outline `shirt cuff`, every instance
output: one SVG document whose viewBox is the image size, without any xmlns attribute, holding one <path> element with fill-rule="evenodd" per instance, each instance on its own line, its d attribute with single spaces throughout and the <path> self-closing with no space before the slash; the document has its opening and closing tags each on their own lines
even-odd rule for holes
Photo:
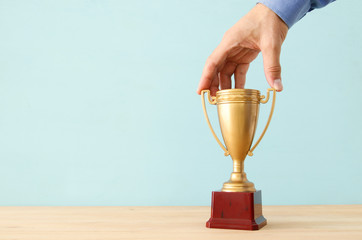
<svg viewBox="0 0 362 240">
<path fill-rule="evenodd" d="M 290 28 L 298 21 L 303 17 L 304 17 L 311 7 L 311 1 L 309 0 L 261 0 L 257 3 L 261 3 L 269 8 L 274 12 L 287 24 L 288 28 Z"/>
</svg>

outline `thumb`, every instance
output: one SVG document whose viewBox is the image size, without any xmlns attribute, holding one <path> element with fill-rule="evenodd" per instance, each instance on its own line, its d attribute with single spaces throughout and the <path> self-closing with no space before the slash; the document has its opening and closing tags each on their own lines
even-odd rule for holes
<svg viewBox="0 0 362 240">
<path fill-rule="evenodd" d="M 264 68 L 265 76 L 270 86 L 274 88 L 279 92 L 283 90 L 283 86 L 281 80 L 281 73 L 280 58 L 281 46 L 275 46 L 277 47 L 272 47 L 266 48 L 262 51 L 264 66 Z"/>
</svg>

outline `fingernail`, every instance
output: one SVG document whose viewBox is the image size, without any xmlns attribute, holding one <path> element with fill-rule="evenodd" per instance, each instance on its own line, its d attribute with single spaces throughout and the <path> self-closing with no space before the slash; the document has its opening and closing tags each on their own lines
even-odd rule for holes
<svg viewBox="0 0 362 240">
<path fill-rule="evenodd" d="M 275 82 L 274 83 L 273 87 L 278 91 L 282 91 L 283 90 L 283 86 L 281 80 L 282 79 L 277 79 L 273 81 Z"/>
</svg>

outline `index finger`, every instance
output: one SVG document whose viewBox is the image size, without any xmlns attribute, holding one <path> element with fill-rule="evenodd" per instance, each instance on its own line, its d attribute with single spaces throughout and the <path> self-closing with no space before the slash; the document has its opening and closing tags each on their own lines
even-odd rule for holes
<svg viewBox="0 0 362 240">
<path fill-rule="evenodd" d="M 209 89 L 212 82 L 215 78 L 222 67 L 222 64 L 224 60 L 225 56 L 225 52 L 223 52 L 219 45 L 214 51 L 208 58 L 205 64 L 201 78 L 199 84 L 197 91 L 197 92 L 200 96 L 202 90 Z"/>
</svg>

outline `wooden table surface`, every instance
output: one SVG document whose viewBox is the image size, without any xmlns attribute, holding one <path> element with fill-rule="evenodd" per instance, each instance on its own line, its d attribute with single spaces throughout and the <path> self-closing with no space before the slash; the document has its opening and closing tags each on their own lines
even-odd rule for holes
<svg viewBox="0 0 362 240">
<path fill-rule="evenodd" d="M 362 205 L 324 205 L 306 206 L 263 206 L 263 212 L 268 221 L 267 226 L 258 231 L 211 229 L 206 228 L 205 224 L 210 214 L 210 207 L 71 207 L 0 207 L 0 240 L 29 239 L 39 240 L 46 239 L 72 240 L 83 239 L 91 240 L 126 239 L 153 239 L 157 240 L 194 239 L 210 240 L 215 239 L 221 240 L 244 239 L 250 240 L 257 239 L 286 239 L 290 240 L 295 239 L 316 239 L 321 240 L 325 239 L 362 240 Z"/>
</svg>

